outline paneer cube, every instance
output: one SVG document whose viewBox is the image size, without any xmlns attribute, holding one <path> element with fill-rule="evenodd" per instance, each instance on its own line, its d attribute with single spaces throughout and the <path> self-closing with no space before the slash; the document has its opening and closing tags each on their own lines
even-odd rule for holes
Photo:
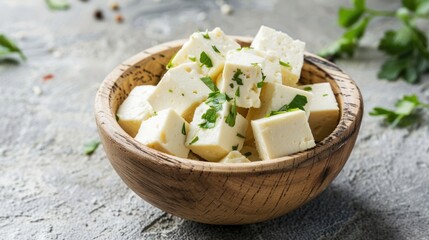
<svg viewBox="0 0 429 240">
<path fill-rule="evenodd" d="M 231 151 L 231 152 L 227 154 L 224 158 L 219 161 L 221 163 L 244 163 L 249 162 L 251 161 L 244 156 L 238 151 Z"/>
<path fill-rule="evenodd" d="M 272 159 L 292 154 L 314 147 L 315 143 L 304 111 L 300 110 L 295 110 L 297 111 L 288 112 L 252 121 L 251 124 L 255 138 L 256 146 L 260 156 L 263 160 Z"/>
<path fill-rule="evenodd" d="M 253 162 L 254 161 L 259 161 L 262 159 L 259 156 L 259 154 L 256 148 L 251 146 L 245 145 L 244 145 L 240 151 L 246 158 Z"/>
<path fill-rule="evenodd" d="M 276 55 L 254 49 L 255 48 L 248 48 L 244 47 L 239 50 L 239 51 L 243 51 L 260 57 L 259 59 L 254 59 L 255 63 L 259 64 L 260 67 L 262 72 L 265 77 L 264 82 L 269 82 L 273 83 L 282 84 L 282 68 L 280 64 L 279 65 L 279 60 L 280 60 Z"/>
<path fill-rule="evenodd" d="M 119 107 L 116 114 L 119 125 L 132 137 L 135 137 L 140 127 L 142 121 L 145 120 L 153 115 L 154 111 L 152 107 L 146 99 L 152 94 L 155 89 L 155 86 L 147 85 L 139 86 L 134 87 L 128 96 Z"/>
<path fill-rule="evenodd" d="M 171 108 L 170 109 L 166 109 L 159 112 L 154 116 L 143 122 L 142 123 L 135 139 L 141 143 L 156 150 L 179 157 L 187 158 L 190 150 L 185 146 L 185 142 L 189 129 L 189 124 Z"/>
<path fill-rule="evenodd" d="M 203 76 L 197 63 L 186 63 L 167 71 L 158 84 L 155 91 L 149 96 L 148 101 L 156 112 L 169 108 L 172 108 L 187 121 L 191 121 L 195 108 L 208 97 L 208 94 L 212 91 L 204 83 L 201 79 Z"/>
<path fill-rule="evenodd" d="M 264 61 L 264 59 L 258 56 L 242 51 L 230 51 L 227 55 L 222 77 L 218 83 L 218 88 L 229 96 L 235 96 L 237 106 L 245 108 L 256 107 L 260 107 L 261 103 L 259 97 L 261 89 L 258 83 L 262 84 L 262 77 L 261 66 L 257 64 Z"/>
<path fill-rule="evenodd" d="M 298 96 L 300 100 L 305 98 L 306 102 L 302 107 L 304 109 L 307 119 L 310 114 L 309 107 L 312 100 L 312 94 L 306 91 L 291 87 L 277 84 L 269 83 L 265 83 L 262 89 L 260 98 L 261 100 L 261 108 L 251 108 L 248 113 L 246 117 L 249 121 L 262 118 L 269 114 L 273 111 L 278 111 L 286 105 L 290 105 Z M 246 136 L 246 144 L 252 145 L 253 137 L 252 128 L 248 128 Z"/>
<path fill-rule="evenodd" d="M 295 40 L 285 33 L 281 32 L 265 26 L 261 26 L 251 45 L 251 46 L 257 50 L 263 51 L 272 54 L 277 55 L 280 59 L 279 64 L 281 65 L 282 69 L 283 84 L 290 86 L 295 86 L 299 79 L 304 60 L 305 43 L 299 40 Z"/>
<path fill-rule="evenodd" d="M 209 161 L 216 162 L 225 157 L 230 151 L 237 150 L 239 151 L 242 148 L 244 140 L 244 135 L 248 126 L 248 122 L 244 117 L 237 113 L 235 120 L 235 124 L 232 126 L 226 122 L 232 106 L 228 101 L 221 104 L 221 109 L 218 111 L 215 110 L 205 102 L 198 106 L 195 112 L 194 117 L 190 125 L 191 128 L 186 140 L 186 145 L 196 154 Z"/>
<path fill-rule="evenodd" d="M 321 141 L 333 132 L 337 125 L 339 120 L 339 108 L 333 92 L 329 83 L 319 83 L 315 84 L 305 85 L 298 87 L 301 89 L 313 93 L 313 99 L 309 107 L 310 112 L 309 123 L 314 137 L 316 141 Z"/>
<path fill-rule="evenodd" d="M 240 45 L 232 39 L 225 35 L 220 28 L 216 28 L 210 32 L 196 32 L 192 34 L 190 38 L 176 54 L 171 61 L 171 64 L 173 68 L 187 62 L 197 62 L 201 66 L 203 74 L 209 76 L 213 79 L 216 79 L 217 75 L 222 71 L 225 61 L 226 53 L 230 50 L 240 48 Z"/>
</svg>

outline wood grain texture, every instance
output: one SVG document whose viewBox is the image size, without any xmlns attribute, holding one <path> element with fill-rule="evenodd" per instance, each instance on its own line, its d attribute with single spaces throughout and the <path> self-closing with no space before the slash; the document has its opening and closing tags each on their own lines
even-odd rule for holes
<svg viewBox="0 0 429 240">
<path fill-rule="evenodd" d="M 351 79 L 334 64 L 309 53 L 305 53 L 305 61 L 300 81 L 304 84 L 322 82 L 330 82 L 340 107 L 340 119 L 338 125 L 332 134 L 317 144 L 315 148 L 289 156 L 271 160 L 240 164 L 227 164 L 206 162 L 175 157 L 149 148 L 136 141 L 123 131 L 115 120 L 116 110 L 134 86 L 146 84 L 156 85 L 165 71 L 165 66 L 173 55 L 183 45 L 184 39 L 163 44 L 141 52 L 114 69 L 103 82 L 97 94 L 95 104 L 95 116 L 100 136 L 108 158 L 116 171 L 125 183 L 142 198 L 153 205 L 169 213 L 198 222 L 213 224 L 243 224 L 259 222 L 281 216 L 308 202 L 322 192 L 338 174 L 347 160 L 354 146 L 359 130 L 362 118 L 363 104 L 359 89 Z M 242 46 L 249 46 L 251 38 L 234 37 Z"/>
</svg>

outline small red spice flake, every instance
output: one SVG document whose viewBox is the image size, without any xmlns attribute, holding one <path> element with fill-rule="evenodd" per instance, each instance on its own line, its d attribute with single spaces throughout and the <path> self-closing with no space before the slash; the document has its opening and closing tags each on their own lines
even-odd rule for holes
<svg viewBox="0 0 429 240">
<path fill-rule="evenodd" d="M 54 75 L 52 74 L 48 74 L 44 76 L 43 77 L 43 81 L 48 81 L 53 79 L 54 77 Z"/>
</svg>

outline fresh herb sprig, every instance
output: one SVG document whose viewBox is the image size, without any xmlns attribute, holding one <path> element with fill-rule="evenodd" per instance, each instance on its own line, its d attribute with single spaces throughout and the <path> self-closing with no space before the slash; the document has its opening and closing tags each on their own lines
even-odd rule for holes
<svg viewBox="0 0 429 240">
<path fill-rule="evenodd" d="M 70 8 L 70 5 L 68 1 L 66 0 L 45 0 L 48 6 L 51 10 L 66 10 Z"/>
<path fill-rule="evenodd" d="M 283 105 L 282 107 L 275 111 L 272 111 L 266 115 L 266 117 L 270 117 L 276 115 L 288 112 L 296 111 L 297 110 L 301 110 L 305 111 L 304 107 L 307 103 L 307 97 L 298 94 L 298 95 L 295 96 L 290 103 Z"/>
<path fill-rule="evenodd" d="M 398 19 L 402 25 L 400 29 L 386 31 L 383 37 L 379 42 L 378 49 L 388 55 L 388 59 L 383 64 L 378 74 L 378 78 L 393 81 L 401 78 L 410 83 L 414 83 L 418 82 L 422 75 L 429 71 L 429 52 L 427 38 L 422 30 L 417 27 L 416 20 L 421 19 L 429 20 L 429 0 L 402 0 L 402 7 L 394 11 L 380 11 L 368 8 L 365 0 L 352 0 L 353 6 L 350 8 L 340 8 L 338 12 L 338 24 L 346 30 L 342 36 L 328 47 L 320 52 L 321 56 L 332 59 L 344 57 L 353 57 L 359 45 L 359 42 L 364 35 L 370 21 L 377 17 L 392 17 Z"/>
<path fill-rule="evenodd" d="M 10 39 L 4 35 L 2 34 L 0 34 L 0 58 L 3 58 L 12 56 L 15 54 L 17 54 L 22 60 L 26 60 L 26 57 L 20 48 Z"/>
<path fill-rule="evenodd" d="M 393 110 L 380 107 L 375 107 L 369 114 L 372 116 L 379 116 L 384 118 L 385 123 L 386 123 L 393 127 L 405 127 L 410 125 L 416 122 L 419 118 L 419 109 L 425 108 L 429 109 L 429 105 L 421 102 L 416 95 L 405 95 L 400 99 L 396 102 L 395 107 Z"/>
<path fill-rule="evenodd" d="M 100 144 L 100 141 L 96 140 L 92 140 L 94 141 L 89 142 L 84 145 L 84 151 L 85 155 L 89 155 L 88 156 L 93 154 L 96 150 Z"/>
</svg>

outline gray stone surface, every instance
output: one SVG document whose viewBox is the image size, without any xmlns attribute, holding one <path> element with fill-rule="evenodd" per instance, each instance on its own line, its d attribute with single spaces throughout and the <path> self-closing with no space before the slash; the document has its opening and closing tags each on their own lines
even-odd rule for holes
<svg viewBox="0 0 429 240">
<path fill-rule="evenodd" d="M 219 26 L 229 34 L 254 36 L 261 23 L 288 32 L 293 36 L 306 41 L 308 51 L 317 51 L 341 34 L 341 30 L 336 25 L 336 11 L 341 1 L 289 1 L 271 0 L 229 1 L 235 11 L 229 16 L 222 15 L 216 2 L 191 0 L 165 1 L 121 1 L 121 11 L 126 21 L 116 25 L 106 0 L 72 1 L 72 9 L 62 12 L 49 12 L 42 1 L 24 0 L 0 0 L 0 32 L 15 38 L 28 57 L 28 61 L 20 65 L 0 64 L 0 134 L 0 239 L 320 239 L 429 239 L 429 117 L 427 113 L 419 126 L 409 129 L 393 129 L 383 127 L 378 119 L 367 116 L 368 111 L 376 105 L 389 106 L 402 94 L 417 93 L 424 101 L 429 102 L 429 79 L 427 75 L 421 84 L 411 85 L 401 82 L 389 83 L 376 79 L 376 73 L 384 57 L 375 51 L 376 39 L 394 22 L 384 19 L 375 21 L 363 41 L 364 47 L 354 59 L 339 61 L 339 65 L 354 78 L 360 87 L 365 101 L 365 115 L 357 144 L 346 166 L 329 188 L 312 202 L 283 217 L 263 223 L 243 226 L 211 226 L 183 220 L 165 213 L 144 202 L 125 186 L 110 166 L 101 147 L 90 158 L 82 154 L 83 143 L 98 138 L 93 115 L 93 102 L 96 90 L 104 77 L 113 67 L 139 51 L 159 43 L 185 37 L 197 28 L 204 29 Z M 372 4 L 380 8 L 396 8 L 396 2 L 385 0 Z M 105 21 L 97 22 L 93 17 L 93 12 L 97 7 L 105 12 Z M 43 75 L 54 73 L 53 80 L 43 82 Z M 39 87 L 43 92 L 39 97 L 32 92 L 34 87 Z"/>
</svg>

